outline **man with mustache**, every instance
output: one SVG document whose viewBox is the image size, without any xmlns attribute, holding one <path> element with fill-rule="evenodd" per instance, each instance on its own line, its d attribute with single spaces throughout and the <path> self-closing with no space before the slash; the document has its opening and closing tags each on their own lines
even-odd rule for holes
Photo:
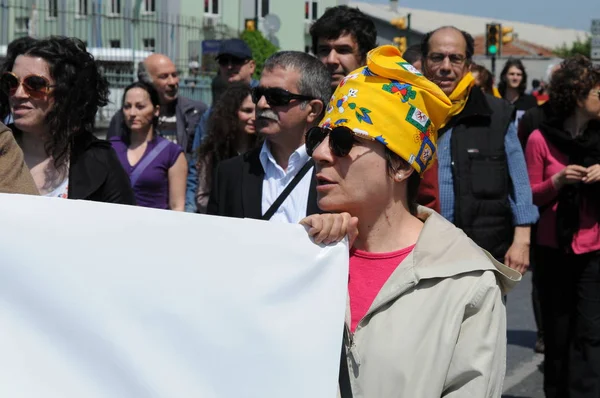
<svg viewBox="0 0 600 398">
<path fill-rule="evenodd" d="M 495 258 L 521 273 L 525 272 L 529 264 L 530 226 L 538 219 L 538 212 L 532 201 L 532 195 L 523 153 L 517 137 L 516 127 L 512 124 L 514 109 L 505 101 L 483 93 L 475 83 L 469 69 L 474 51 L 474 42 L 471 35 L 454 27 L 443 27 L 424 35 L 421 46 L 424 75 L 439 86 L 452 102 L 450 114 L 439 130 L 438 153 L 438 168 L 441 214 L 460 228 L 481 247 L 489 251 Z"/>
<path fill-rule="evenodd" d="M 356 69 L 365 65 L 367 52 L 376 47 L 377 31 L 372 20 L 358 9 L 342 5 L 330 8 L 309 28 L 312 39 L 313 52 L 326 67 L 331 75 L 332 90 L 335 90 L 342 79 Z"/>
<path fill-rule="evenodd" d="M 305 133 L 319 122 L 324 112 L 324 104 L 329 101 L 331 94 L 330 74 L 324 65 L 309 54 L 293 51 L 282 51 L 271 56 L 265 63 L 259 85 L 253 88 L 252 95 L 256 108 L 256 131 L 266 139 L 261 147 L 220 163 L 215 174 L 208 206 L 208 214 L 244 218 L 266 219 L 290 223 L 297 223 L 308 215 L 320 212 L 316 203 L 316 183 L 313 164 L 308 155 L 304 143 Z"/>
</svg>

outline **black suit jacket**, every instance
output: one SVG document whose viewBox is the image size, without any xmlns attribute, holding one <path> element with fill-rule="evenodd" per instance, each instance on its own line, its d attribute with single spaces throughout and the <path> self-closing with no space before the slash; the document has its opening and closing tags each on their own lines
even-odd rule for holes
<svg viewBox="0 0 600 398">
<path fill-rule="evenodd" d="M 261 219 L 262 215 L 262 191 L 264 172 L 259 156 L 261 148 L 259 147 L 244 154 L 222 162 L 218 166 L 212 182 L 211 192 L 208 205 L 207 214 L 231 217 Z M 307 215 L 322 213 L 317 205 L 315 171 L 314 167 L 307 202 Z"/>
</svg>

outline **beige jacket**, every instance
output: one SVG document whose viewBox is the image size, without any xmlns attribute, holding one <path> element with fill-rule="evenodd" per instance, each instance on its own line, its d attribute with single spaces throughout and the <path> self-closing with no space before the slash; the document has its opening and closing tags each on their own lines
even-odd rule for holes
<svg viewBox="0 0 600 398">
<path fill-rule="evenodd" d="M 501 396 L 506 364 L 506 316 L 503 296 L 522 278 L 519 273 L 497 262 L 486 252 L 477 246 L 459 229 L 431 210 L 419 206 L 419 216 L 425 223 L 414 250 L 397 268 L 376 297 L 366 316 L 360 321 L 354 334 L 349 336 L 348 363 L 354 398 L 424 398 L 447 397 L 481 398 Z M 351 319 L 347 311 L 347 326 Z"/>
<path fill-rule="evenodd" d="M 0 123 L 0 193 L 15 193 L 35 195 L 39 195 L 37 188 L 28 168 L 25 164 L 23 154 L 12 133 L 4 124 Z"/>
</svg>

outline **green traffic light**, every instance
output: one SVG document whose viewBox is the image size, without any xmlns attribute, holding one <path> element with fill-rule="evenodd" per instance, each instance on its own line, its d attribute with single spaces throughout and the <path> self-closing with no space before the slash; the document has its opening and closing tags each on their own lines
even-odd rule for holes
<svg viewBox="0 0 600 398">
<path fill-rule="evenodd" d="M 491 54 L 496 54 L 497 52 L 497 46 L 495 45 L 490 45 L 488 48 L 488 53 Z"/>
</svg>

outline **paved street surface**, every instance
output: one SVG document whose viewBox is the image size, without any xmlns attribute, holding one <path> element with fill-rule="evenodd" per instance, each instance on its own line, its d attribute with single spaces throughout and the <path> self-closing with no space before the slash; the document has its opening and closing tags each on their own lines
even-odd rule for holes
<svg viewBox="0 0 600 398">
<path fill-rule="evenodd" d="M 531 303 L 531 273 L 527 273 L 514 290 L 509 293 L 507 302 L 508 336 L 507 371 L 504 386 L 504 393 L 503 398 L 544 398 L 542 386 L 543 380 L 543 375 L 541 371 L 541 366 L 543 362 L 543 355 L 534 353 L 533 349 L 536 338 L 536 330 Z"/>
</svg>

